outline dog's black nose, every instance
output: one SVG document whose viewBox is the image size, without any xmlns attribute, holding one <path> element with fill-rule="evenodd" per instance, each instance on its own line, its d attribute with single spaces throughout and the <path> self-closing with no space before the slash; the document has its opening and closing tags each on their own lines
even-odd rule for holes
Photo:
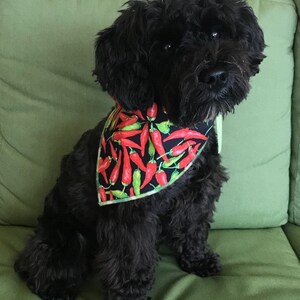
<svg viewBox="0 0 300 300">
<path fill-rule="evenodd" d="M 207 71 L 199 78 L 202 82 L 206 83 L 212 87 L 222 87 L 227 83 L 228 77 L 228 73 L 224 68 L 220 67 L 216 67 Z"/>
</svg>

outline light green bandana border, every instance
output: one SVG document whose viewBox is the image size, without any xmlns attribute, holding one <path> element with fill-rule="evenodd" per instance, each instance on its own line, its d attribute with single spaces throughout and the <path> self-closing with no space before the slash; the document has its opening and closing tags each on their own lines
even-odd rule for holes
<svg viewBox="0 0 300 300">
<path fill-rule="evenodd" d="M 218 115 L 215 120 L 214 125 L 215 130 L 217 135 L 218 149 L 218 153 L 220 154 L 222 150 L 222 139 L 223 123 L 223 119 L 222 115 Z"/>
</svg>

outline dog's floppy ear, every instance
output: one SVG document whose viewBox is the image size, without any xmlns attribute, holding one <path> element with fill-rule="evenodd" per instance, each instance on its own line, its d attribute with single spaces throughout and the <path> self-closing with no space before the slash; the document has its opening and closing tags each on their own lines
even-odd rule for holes
<svg viewBox="0 0 300 300">
<path fill-rule="evenodd" d="M 241 16 L 240 18 L 242 26 L 240 27 L 241 33 L 238 33 L 244 36 L 244 39 L 247 45 L 246 46 L 249 53 L 250 63 L 251 75 L 256 75 L 259 71 L 259 66 L 265 57 L 263 51 L 265 47 L 263 31 L 261 29 L 257 21 L 257 19 L 251 7 L 245 6 L 240 10 Z"/>
<path fill-rule="evenodd" d="M 106 91 L 112 96 L 126 109 L 130 110 L 139 108 L 143 109 L 148 107 L 152 104 L 154 96 L 154 91 L 149 78 L 148 65 L 147 67 L 148 54 L 145 48 L 146 36 L 146 24 L 145 15 L 146 5 L 144 1 L 129 1 L 127 9 L 120 11 L 122 13 L 116 20 L 112 26 L 98 33 L 98 37 L 95 46 L 96 50 L 95 55 L 96 60 L 94 72 L 104 91 Z"/>
</svg>

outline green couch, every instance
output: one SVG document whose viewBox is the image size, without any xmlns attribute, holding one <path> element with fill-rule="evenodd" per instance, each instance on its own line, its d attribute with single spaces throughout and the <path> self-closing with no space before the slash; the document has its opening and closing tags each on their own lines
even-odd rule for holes
<svg viewBox="0 0 300 300">
<path fill-rule="evenodd" d="M 201 278 L 181 271 L 169 249 L 162 246 L 160 250 L 161 258 L 157 271 L 156 282 L 151 293 L 153 300 L 196 300 L 200 299 L 233 300 L 300 300 L 300 76 L 300 0 L 249 0 L 265 33 L 267 59 L 261 65 L 261 71 L 252 81 L 252 91 L 247 100 L 236 109 L 236 113 L 226 118 L 223 125 L 223 163 L 229 170 L 231 179 L 224 187 L 209 240 L 212 248 L 220 254 L 224 265 L 223 271 L 217 277 Z M 110 98 L 99 87 L 91 76 L 94 60 L 94 41 L 97 31 L 111 24 L 123 0 L 72 0 L 68 1 L 50 0 L 0 0 L 0 300 L 22 300 L 37 299 L 13 271 L 13 262 L 36 224 L 36 219 L 42 210 L 44 197 L 53 185 L 58 174 L 61 157 L 67 153 L 85 130 L 94 126 L 107 112 L 112 105 Z M 82 287 L 79 299 L 103 299 L 101 286 L 96 278 L 90 278 Z"/>
</svg>

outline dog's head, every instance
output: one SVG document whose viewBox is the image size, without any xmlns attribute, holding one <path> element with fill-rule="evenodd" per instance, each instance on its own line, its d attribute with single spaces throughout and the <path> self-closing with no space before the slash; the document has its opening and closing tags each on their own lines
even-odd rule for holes
<svg viewBox="0 0 300 300">
<path fill-rule="evenodd" d="M 134 0 L 127 3 L 128 7 L 123 10 L 112 26 L 100 32 L 96 42 L 96 66 L 94 72 L 103 89 L 116 99 L 125 109 L 146 109 L 155 101 L 165 106 L 172 122 L 181 126 L 192 126 L 205 120 L 213 119 L 220 113 L 224 115 L 229 112 L 246 97 L 249 91 L 249 78 L 259 72 L 259 66 L 264 57 L 263 52 L 265 45 L 262 31 L 252 10 L 243 0 Z"/>
</svg>

